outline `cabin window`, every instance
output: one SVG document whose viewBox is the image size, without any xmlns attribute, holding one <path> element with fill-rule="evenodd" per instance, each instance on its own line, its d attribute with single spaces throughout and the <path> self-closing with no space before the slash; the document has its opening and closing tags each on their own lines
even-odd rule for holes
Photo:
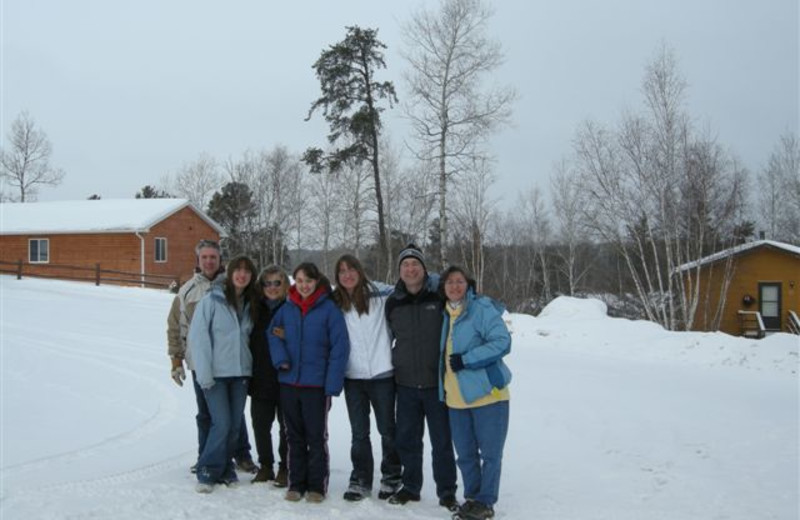
<svg viewBox="0 0 800 520">
<path fill-rule="evenodd" d="M 167 239 L 163 237 L 155 237 L 155 261 L 160 263 L 167 262 Z"/>
<path fill-rule="evenodd" d="M 49 263 L 49 239 L 29 239 L 29 263 Z"/>
</svg>

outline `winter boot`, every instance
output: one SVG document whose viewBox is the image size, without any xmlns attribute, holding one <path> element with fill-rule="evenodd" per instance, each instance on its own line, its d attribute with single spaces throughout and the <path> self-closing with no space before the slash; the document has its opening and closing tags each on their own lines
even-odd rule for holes
<svg viewBox="0 0 800 520">
<path fill-rule="evenodd" d="M 285 464 L 280 464 L 277 475 L 273 483 L 274 487 L 279 488 L 284 488 L 288 486 L 288 472 L 287 468 Z"/>
<path fill-rule="evenodd" d="M 359 501 L 369 496 L 369 490 L 355 483 L 351 483 L 346 491 L 343 496 L 344 500 L 348 501 L 353 502 Z"/>
<path fill-rule="evenodd" d="M 420 495 L 413 493 L 403 488 L 396 493 L 390 497 L 389 496 L 388 503 L 396 505 L 404 505 L 409 502 L 420 502 Z"/>
<path fill-rule="evenodd" d="M 271 466 L 262 465 L 251 482 L 254 483 L 266 482 L 275 479 L 275 475 L 273 470 Z"/>
</svg>

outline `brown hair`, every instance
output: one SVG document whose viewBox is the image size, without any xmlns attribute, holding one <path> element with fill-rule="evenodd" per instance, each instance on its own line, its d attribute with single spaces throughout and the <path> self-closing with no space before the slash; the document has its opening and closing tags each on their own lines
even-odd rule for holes
<svg viewBox="0 0 800 520">
<path fill-rule="evenodd" d="M 257 303 L 259 295 L 256 286 L 258 276 L 256 267 L 253 261 L 248 257 L 243 255 L 235 258 L 227 264 L 226 277 L 224 284 L 224 292 L 226 301 L 235 309 L 238 308 L 236 290 L 232 279 L 234 271 L 242 267 L 250 271 L 251 275 L 250 281 L 243 291 L 241 296 L 243 303 L 249 302 L 251 319 L 255 322 L 257 317 L 258 311 Z"/>
<path fill-rule="evenodd" d="M 347 312 L 354 306 L 359 315 L 365 314 L 369 314 L 369 295 L 371 283 L 365 272 L 361 263 L 355 256 L 348 254 L 344 254 L 338 259 L 335 265 L 335 275 L 336 288 L 333 293 L 333 298 L 336 303 L 343 311 Z M 343 264 L 350 268 L 354 269 L 359 275 L 359 280 L 351 295 L 341 287 L 339 279 L 339 270 Z"/>
</svg>

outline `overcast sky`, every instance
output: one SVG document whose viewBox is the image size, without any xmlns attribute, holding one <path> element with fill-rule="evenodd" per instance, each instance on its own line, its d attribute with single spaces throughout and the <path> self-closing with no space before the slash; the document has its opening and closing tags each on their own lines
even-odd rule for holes
<svg viewBox="0 0 800 520">
<path fill-rule="evenodd" d="M 26 109 L 53 142 L 53 163 L 67 171 L 61 187 L 40 189 L 39 200 L 83 199 L 96 192 L 104 198 L 131 198 L 144 184 L 153 184 L 203 152 L 222 160 L 239 156 L 247 149 L 271 148 L 279 143 L 298 153 L 312 145 L 324 145 L 327 129 L 319 116 L 304 122 L 310 104 L 319 96 L 319 84 L 310 67 L 325 47 L 342 39 L 349 24 L 379 29 L 379 38 L 388 45 L 387 68 L 380 77 L 395 81 L 401 102 L 404 96 L 401 26 L 419 2 L 364 0 L 294 0 L 290 2 L 169 0 L 125 2 L 101 0 L 0 0 L 2 22 L 1 109 L 3 147 L 13 118 Z M 535 184 L 546 186 L 554 164 L 570 152 L 573 135 L 580 122 L 588 118 L 613 126 L 623 110 L 641 108 L 640 86 L 645 66 L 662 40 L 673 48 L 688 84 L 687 106 L 699 128 L 708 128 L 753 172 L 761 168 L 782 132 L 798 132 L 798 0 L 497 0 L 491 26 L 492 35 L 501 42 L 507 59 L 495 80 L 515 86 L 520 96 L 514 107 L 514 124 L 493 138 L 498 194 L 509 203 L 520 190 Z M 400 109 L 388 113 L 387 127 L 398 148 L 407 136 Z"/>
</svg>

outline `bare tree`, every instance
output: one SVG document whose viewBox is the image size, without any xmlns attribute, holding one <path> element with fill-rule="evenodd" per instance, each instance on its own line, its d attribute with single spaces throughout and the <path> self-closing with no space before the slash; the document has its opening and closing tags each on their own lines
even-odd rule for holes
<svg viewBox="0 0 800 520">
<path fill-rule="evenodd" d="M 404 234 L 414 241 L 418 245 L 424 247 L 426 243 L 426 233 L 433 214 L 436 200 L 436 179 L 430 167 L 430 163 L 418 162 L 401 172 L 394 169 L 387 169 L 385 178 L 387 189 L 387 222 L 390 230 Z"/>
<path fill-rule="evenodd" d="M 216 159 L 205 153 L 201 153 L 195 160 L 183 164 L 173 177 L 168 175 L 161 181 L 165 186 L 167 191 L 188 200 L 199 209 L 205 210 L 214 192 L 220 189 L 223 184 L 219 165 Z"/>
<path fill-rule="evenodd" d="M 484 148 L 485 138 L 501 125 L 509 121 L 511 113 L 510 106 L 517 95 L 512 88 L 503 86 L 485 87 L 485 80 L 489 74 L 501 65 L 503 59 L 500 44 L 487 37 L 488 24 L 493 12 L 480 0 L 441 0 L 438 11 L 419 10 L 403 28 L 406 47 L 404 55 L 412 70 L 405 76 L 410 90 L 410 98 L 405 106 L 416 141 L 415 150 L 418 160 L 435 162 L 438 177 L 439 223 L 439 253 L 442 266 L 447 265 L 447 184 L 450 178 L 468 167 L 473 159 L 488 155 Z"/>
<path fill-rule="evenodd" d="M 552 297 L 550 281 L 548 260 L 546 252 L 551 240 L 551 226 L 541 189 L 537 187 L 533 187 L 519 196 L 514 209 L 519 226 L 521 244 L 528 250 L 529 259 L 526 276 L 535 283 L 538 279 L 541 292 L 538 299 L 542 302 L 549 302 Z M 537 276 L 537 263 L 539 268 L 539 276 Z"/>
<path fill-rule="evenodd" d="M 574 295 L 581 280 L 587 272 L 591 263 L 589 258 L 581 254 L 581 246 L 588 241 L 583 215 L 583 204 L 582 191 L 575 172 L 565 160 L 556 166 L 555 172 L 551 180 L 551 189 L 555 222 L 559 243 L 556 252 L 561 261 L 558 268 L 567 280 L 568 295 Z"/>
<path fill-rule="evenodd" d="M 38 187 L 42 185 L 57 186 L 61 181 L 65 174 L 63 170 L 52 166 L 50 162 L 52 151 L 51 143 L 43 130 L 37 128 L 34 120 L 27 112 L 22 111 L 13 122 L 9 136 L 9 147 L 0 151 L 0 176 L 11 186 L 19 190 L 19 202 L 35 200 Z"/>
<path fill-rule="evenodd" d="M 305 232 L 312 232 L 316 238 L 316 246 L 322 249 L 322 261 L 320 267 L 324 272 L 331 272 L 332 264 L 331 252 L 335 245 L 334 238 L 342 235 L 337 226 L 341 225 L 341 220 L 337 216 L 341 202 L 341 198 L 337 192 L 342 186 L 333 175 L 323 174 L 312 174 L 309 178 L 309 186 L 306 198 Z"/>
<path fill-rule="evenodd" d="M 741 218 L 745 172 L 731 156 L 709 136 L 694 136 L 684 106 L 685 81 L 679 73 L 674 53 L 663 45 L 646 69 L 643 84 L 645 111 L 640 115 L 625 114 L 617 132 L 608 131 L 593 123 L 585 123 L 575 140 L 576 158 L 586 199 L 585 214 L 595 232 L 616 246 L 627 266 L 645 316 L 671 329 L 692 327 L 699 299 L 699 263 L 694 270 L 679 268 L 731 243 L 736 219 Z"/>
<path fill-rule="evenodd" d="M 458 241 L 462 259 L 462 263 L 475 277 L 478 292 L 484 292 L 484 278 L 486 263 L 485 253 L 488 232 L 494 213 L 495 200 L 489 195 L 489 191 L 496 178 L 487 159 L 475 159 L 472 168 L 465 172 L 454 185 L 454 202 L 452 206 L 455 223 L 454 235 L 460 237 Z"/>
<path fill-rule="evenodd" d="M 796 134 L 788 133 L 781 136 L 769 158 L 767 163 L 758 178 L 758 206 L 761 219 L 766 227 L 770 238 L 781 240 L 800 245 L 800 142 Z"/>
</svg>

